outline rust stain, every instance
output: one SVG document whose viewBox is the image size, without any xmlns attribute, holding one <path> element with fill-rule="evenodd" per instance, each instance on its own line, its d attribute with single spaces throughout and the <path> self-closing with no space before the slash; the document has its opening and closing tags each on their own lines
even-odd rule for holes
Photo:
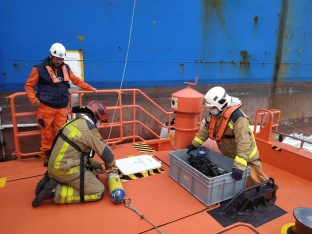
<svg viewBox="0 0 312 234">
<path fill-rule="evenodd" d="M 289 66 L 289 63 L 281 63 L 279 67 L 278 75 L 279 77 L 283 77 L 286 73 Z"/>
<path fill-rule="evenodd" d="M 78 35 L 77 38 L 81 41 L 79 42 L 83 42 L 85 40 L 85 36 Z"/>
<path fill-rule="evenodd" d="M 209 31 L 212 27 L 209 26 L 210 23 L 215 24 L 215 20 L 214 17 L 216 17 L 218 21 L 219 21 L 222 28 L 225 27 L 225 23 L 226 23 L 224 14 L 223 10 L 224 0 L 202 0 L 202 22 L 203 41 L 206 41 L 205 38 L 209 33 L 214 33 Z"/>
<path fill-rule="evenodd" d="M 249 64 L 248 57 L 248 52 L 245 50 L 241 51 L 240 50 L 241 59 L 240 64 L 240 68 L 243 69 L 249 68 L 250 62 Z"/>
<path fill-rule="evenodd" d="M 215 14 L 217 17 L 221 25 L 221 26 L 225 26 L 225 19 L 223 11 L 223 8 L 224 0 L 202 0 L 203 4 L 203 12 L 204 18 L 206 19 L 211 16 Z M 207 20 L 204 20 L 204 21 L 205 22 Z"/>
<path fill-rule="evenodd" d="M 195 60 L 195 63 L 204 63 L 203 60 Z"/>
<path fill-rule="evenodd" d="M 279 14 L 278 15 L 279 23 L 279 27 L 277 33 L 277 43 L 275 61 L 274 71 L 273 74 L 272 81 L 274 85 L 272 88 L 271 93 L 271 106 L 268 108 L 272 108 L 274 105 L 274 101 L 277 90 L 277 83 L 282 80 L 283 77 L 286 72 L 287 67 L 286 64 L 282 64 L 283 58 L 282 60 L 283 54 L 283 50 L 285 38 L 284 34 L 285 34 L 286 25 L 287 21 L 289 4 L 289 0 L 283 0 L 282 3 L 281 13 Z"/>
<path fill-rule="evenodd" d="M 220 24 L 219 28 L 224 29 L 226 25 L 226 21 L 223 8 L 225 4 L 225 0 L 203 0 L 201 1 L 202 9 L 202 41 L 203 45 L 202 46 L 203 52 L 210 47 L 208 43 L 210 39 L 210 35 L 213 35 L 214 33 L 213 29 L 215 28 L 216 24 Z"/>
<path fill-rule="evenodd" d="M 241 69 L 245 69 L 249 68 L 250 63 L 248 62 L 240 62 L 240 67 Z"/>
<path fill-rule="evenodd" d="M 244 51 L 240 51 L 241 56 L 243 61 L 247 61 L 248 59 L 248 55 L 246 50 L 242 50 Z"/>
<path fill-rule="evenodd" d="M 288 14 L 289 0 L 283 0 L 281 12 L 282 13 L 278 14 L 279 22 L 279 27 L 277 33 L 277 43 L 275 61 L 275 65 L 272 82 L 275 82 L 279 81 L 279 75 L 281 74 L 285 74 L 285 71 L 280 72 L 282 59 L 283 50 L 285 37 L 285 31 L 287 18 Z M 283 70 L 285 68 L 284 66 Z"/>
</svg>

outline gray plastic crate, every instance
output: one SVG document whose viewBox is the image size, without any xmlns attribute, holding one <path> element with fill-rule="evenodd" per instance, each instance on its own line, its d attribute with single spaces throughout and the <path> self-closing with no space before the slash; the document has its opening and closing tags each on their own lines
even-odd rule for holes
<svg viewBox="0 0 312 234">
<path fill-rule="evenodd" d="M 232 177 L 232 170 L 233 160 L 222 155 L 210 149 L 205 148 L 206 153 L 206 157 L 207 157 L 220 168 L 230 173 L 210 178 L 200 172 L 194 168 L 188 163 L 187 158 L 187 150 L 180 150 L 169 152 L 170 162 L 170 169 L 169 176 L 171 177 L 203 203 L 208 206 L 224 201 L 233 197 L 243 189 L 244 189 L 246 185 L 246 181 L 249 174 L 249 166 L 245 172 L 244 172 L 242 180 L 236 182 Z M 192 155 L 197 155 L 199 151 L 192 151 Z"/>
</svg>

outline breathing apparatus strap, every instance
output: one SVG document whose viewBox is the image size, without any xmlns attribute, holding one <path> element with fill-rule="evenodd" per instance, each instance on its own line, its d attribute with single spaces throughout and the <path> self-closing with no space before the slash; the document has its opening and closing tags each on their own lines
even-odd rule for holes
<svg viewBox="0 0 312 234">
<path fill-rule="evenodd" d="M 58 138 L 59 136 L 63 137 L 61 135 L 64 128 L 69 124 L 75 120 L 77 120 L 75 119 L 71 121 L 70 121 L 67 123 L 60 129 L 59 130 L 56 136 L 54 137 L 51 148 L 49 151 L 49 155 L 48 155 L 49 157 L 51 153 L 54 146 L 55 145 Z"/>
<path fill-rule="evenodd" d="M 80 201 L 82 202 L 86 201 L 84 199 L 84 155 L 82 152 L 80 162 Z"/>
</svg>

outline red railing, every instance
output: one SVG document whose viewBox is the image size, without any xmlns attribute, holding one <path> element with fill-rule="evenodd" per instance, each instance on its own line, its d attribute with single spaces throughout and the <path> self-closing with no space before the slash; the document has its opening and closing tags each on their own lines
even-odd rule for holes
<svg viewBox="0 0 312 234">
<path fill-rule="evenodd" d="M 280 119 L 281 114 L 280 110 L 273 109 L 269 110 L 265 109 L 259 109 L 256 113 L 254 125 L 254 130 L 255 136 L 264 139 L 262 140 L 270 141 L 272 137 L 272 130 L 277 131 Z M 259 131 L 257 131 L 257 127 L 260 127 Z"/>
<path fill-rule="evenodd" d="M 99 129 L 104 128 L 118 128 L 118 137 L 111 138 L 109 137 L 105 140 L 109 145 L 113 145 L 124 142 L 126 140 L 134 142 L 143 142 L 148 141 L 138 133 L 137 128 L 144 129 L 148 131 L 153 137 L 152 141 L 160 147 L 161 143 L 169 142 L 169 138 L 164 139 L 149 126 L 139 120 L 137 115 L 138 111 L 143 113 L 161 128 L 164 127 L 170 131 L 170 122 L 173 117 L 173 112 L 168 112 L 164 110 L 156 103 L 139 89 L 114 89 L 110 90 L 97 90 L 97 95 L 105 95 L 116 96 L 116 105 L 107 106 L 108 112 L 113 113 L 113 117 L 112 121 L 105 125 L 98 126 Z M 20 138 L 33 136 L 42 134 L 38 127 L 37 129 L 26 131 L 19 131 L 18 124 L 18 119 L 24 117 L 36 116 L 38 111 L 16 111 L 16 104 L 16 98 L 21 97 L 26 97 L 26 92 L 19 92 L 8 96 L 6 98 L 10 99 L 11 110 L 13 130 L 14 136 L 15 150 L 12 154 L 16 156 L 19 162 L 23 156 L 34 156 L 40 154 L 40 151 L 32 152 L 21 152 Z M 70 111 L 74 105 L 83 105 L 83 97 L 86 95 L 94 95 L 94 93 L 89 91 L 75 90 L 70 91 L 69 111 L 69 117 L 73 118 L 76 116 Z M 165 126 L 163 122 L 160 121 L 156 118 L 144 108 L 138 104 L 137 100 L 138 96 L 142 97 L 147 101 L 148 105 L 152 105 L 154 109 L 160 111 L 161 115 L 166 116 L 165 120 L 168 121 L 168 126 Z M 123 96 L 129 94 L 133 97 L 127 99 L 128 103 L 132 99 L 131 103 L 126 105 L 123 104 Z M 128 130 L 126 135 L 124 132 L 125 127 L 132 130 L 130 135 Z M 123 111 L 127 110 L 127 120 L 123 112 Z M 129 113 L 131 113 L 130 118 Z"/>
<path fill-rule="evenodd" d="M 303 149 L 303 144 L 305 143 L 312 144 L 310 142 L 300 139 L 278 132 L 278 126 L 281 112 L 278 110 L 271 110 L 261 109 L 256 112 L 254 127 L 254 132 L 256 139 L 258 148 L 260 153 L 261 161 L 275 167 L 288 172 L 301 178 L 312 182 L 312 176 L 311 172 L 312 164 L 312 153 Z M 280 135 L 286 137 L 286 136 L 301 141 L 300 148 L 284 143 L 279 139 L 275 138 L 275 135 L 279 136 Z M 256 130 L 258 126 L 261 129 Z"/>
</svg>

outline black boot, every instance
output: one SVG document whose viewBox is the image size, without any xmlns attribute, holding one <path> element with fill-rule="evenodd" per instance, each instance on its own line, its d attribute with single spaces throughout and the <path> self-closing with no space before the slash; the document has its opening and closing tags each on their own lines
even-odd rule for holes
<svg viewBox="0 0 312 234">
<path fill-rule="evenodd" d="M 43 165 L 46 167 L 48 166 L 48 162 L 49 160 L 48 155 L 45 160 Z"/>
<path fill-rule="evenodd" d="M 49 158 L 51 154 L 51 150 L 48 150 L 45 152 L 46 158 L 44 162 L 44 166 L 47 167 L 48 165 Z"/>
<path fill-rule="evenodd" d="M 38 183 L 35 190 L 35 195 L 39 195 L 38 194 L 44 187 L 48 182 L 50 178 L 49 179 L 48 171 L 46 171 L 43 177 Z"/>
<path fill-rule="evenodd" d="M 47 184 L 44 187 L 38 194 L 34 200 L 33 199 L 32 206 L 35 207 L 39 206 L 42 202 L 44 200 L 50 199 L 54 198 L 55 190 L 56 187 L 58 183 L 53 179 L 51 178 Z"/>
</svg>

